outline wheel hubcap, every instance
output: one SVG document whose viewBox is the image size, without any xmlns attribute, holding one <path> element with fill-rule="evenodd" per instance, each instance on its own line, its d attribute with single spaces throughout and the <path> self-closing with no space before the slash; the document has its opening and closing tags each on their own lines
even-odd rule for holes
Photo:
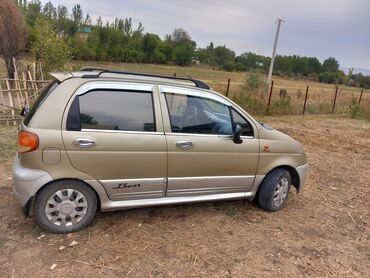
<svg viewBox="0 0 370 278">
<path fill-rule="evenodd" d="M 273 199 L 273 203 L 275 207 L 278 207 L 283 204 L 288 194 L 289 184 L 288 178 L 284 177 L 282 178 L 281 178 L 277 185 L 276 185 Z"/>
<path fill-rule="evenodd" d="M 86 214 L 87 208 L 87 202 L 86 198 L 82 193 L 77 190 L 73 189 L 64 189 L 58 191 L 51 195 L 46 204 L 45 211 L 47 218 L 54 224 L 58 226 L 70 226 L 75 224 L 79 222 L 83 219 Z"/>
</svg>

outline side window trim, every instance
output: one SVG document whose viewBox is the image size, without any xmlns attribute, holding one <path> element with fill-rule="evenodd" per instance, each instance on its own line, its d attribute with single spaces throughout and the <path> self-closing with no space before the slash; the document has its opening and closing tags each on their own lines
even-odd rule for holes
<svg viewBox="0 0 370 278">
<path fill-rule="evenodd" d="M 231 106 L 233 105 L 226 100 L 219 96 L 215 94 L 206 93 L 198 90 L 180 88 L 176 87 L 166 86 L 160 86 L 160 92 L 163 93 L 169 93 L 185 95 L 197 97 L 205 98 L 219 102 L 227 106 Z"/>
</svg>

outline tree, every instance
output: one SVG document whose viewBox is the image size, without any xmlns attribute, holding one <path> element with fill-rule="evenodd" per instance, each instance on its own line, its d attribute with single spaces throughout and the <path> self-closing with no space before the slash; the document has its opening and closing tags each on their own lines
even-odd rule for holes
<svg viewBox="0 0 370 278">
<path fill-rule="evenodd" d="M 127 19 L 127 17 L 124 21 L 124 23 L 123 30 L 125 35 L 127 36 L 131 36 L 133 31 L 132 30 L 132 19 L 130 18 Z"/>
<path fill-rule="evenodd" d="M 178 46 L 175 50 L 175 54 L 174 52 L 175 58 L 175 63 L 178 65 L 183 66 L 190 65 L 190 64 L 192 60 L 192 56 L 193 52 L 192 49 L 185 45 L 181 45 L 183 46 Z"/>
<path fill-rule="evenodd" d="M 233 68 L 232 64 L 234 63 L 235 53 L 231 50 L 225 46 L 218 46 L 213 49 L 212 54 L 211 63 L 216 66 L 219 67 L 224 68 L 227 70 L 233 70 Z"/>
<path fill-rule="evenodd" d="M 78 4 L 76 4 L 72 9 L 72 20 L 73 18 L 74 27 L 77 29 L 79 25 L 80 25 L 83 18 L 83 13 L 80 5 Z"/>
<path fill-rule="evenodd" d="M 43 14 L 52 19 L 55 19 L 57 16 L 57 11 L 53 4 L 50 1 L 46 3 L 43 8 Z"/>
<path fill-rule="evenodd" d="M 86 19 L 85 17 L 84 24 L 86 25 L 90 25 L 88 26 L 92 25 L 92 21 L 90 16 L 87 12 Z"/>
<path fill-rule="evenodd" d="M 63 70 L 65 64 L 72 56 L 72 49 L 69 43 L 62 38 L 59 38 L 56 33 L 53 29 L 52 25 L 48 19 L 40 17 L 36 23 L 36 40 L 33 46 L 33 50 L 35 57 L 36 61 L 40 61 L 47 72 L 55 70 Z"/>
<path fill-rule="evenodd" d="M 338 61 L 334 58 L 332 57 L 327 58 L 329 59 L 324 60 L 323 64 L 322 65 L 322 71 L 325 72 L 338 72 L 339 70 L 339 65 Z"/>
<path fill-rule="evenodd" d="M 158 56 L 160 55 L 159 53 L 155 52 L 159 48 L 161 43 L 162 43 L 160 37 L 159 39 L 158 35 L 148 33 L 144 35 L 143 40 L 143 50 L 145 57 L 146 62 L 156 62 L 154 61 L 156 57 L 154 55 L 155 53 L 157 57 Z"/>
<path fill-rule="evenodd" d="M 13 57 L 18 58 L 23 52 L 25 48 L 26 36 L 26 31 L 23 18 L 17 6 L 14 1 L 10 0 L 0 0 L 0 53 L 4 58 L 9 78 L 14 78 L 14 66 L 12 61 Z"/>
<path fill-rule="evenodd" d="M 189 33 L 182 28 L 176 28 L 170 37 L 175 46 L 188 44 L 192 44 L 192 41 L 190 36 Z"/>
</svg>

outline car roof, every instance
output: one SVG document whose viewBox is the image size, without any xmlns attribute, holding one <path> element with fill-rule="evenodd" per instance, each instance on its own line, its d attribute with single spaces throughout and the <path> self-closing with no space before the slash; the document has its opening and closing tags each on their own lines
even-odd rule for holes
<svg viewBox="0 0 370 278">
<path fill-rule="evenodd" d="M 122 79 L 132 81 L 151 82 L 177 85 L 180 86 L 190 86 L 206 90 L 210 90 L 210 87 L 205 83 L 199 80 L 191 78 L 185 78 L 172 76 L 168 76 L 152 74 L 132 72 L 110 70 L 104 69 L 86 68 L 79 71 L 63 72 L 51 73 L 51 75 L 60 82 L 64 81 L 71 78 L 84 78 L 93 79 L 97 78 Z"/>
</svg>

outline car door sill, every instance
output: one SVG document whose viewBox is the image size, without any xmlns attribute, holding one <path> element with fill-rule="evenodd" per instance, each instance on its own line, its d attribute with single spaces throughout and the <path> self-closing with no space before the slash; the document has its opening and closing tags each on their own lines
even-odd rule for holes
<svg viewBox="0 0 370 278">
<path fill-rule="evenodd" d="M 108 201 L 101 204 L 101 211 L 111 211 L 123 209 L 128 209 L 153 206 L 168 205 L 202 202 L 213 201 L 229 200 L 236 199 L 247 199 L 253 197 L 254 194 L 251 192 L 238 192 L 236 193 L 210 194 L 210 195 L 187 196 L 175 197 L 168 197 L 145 199 L 134 200 L 112 201 Z"/>
</svg>

